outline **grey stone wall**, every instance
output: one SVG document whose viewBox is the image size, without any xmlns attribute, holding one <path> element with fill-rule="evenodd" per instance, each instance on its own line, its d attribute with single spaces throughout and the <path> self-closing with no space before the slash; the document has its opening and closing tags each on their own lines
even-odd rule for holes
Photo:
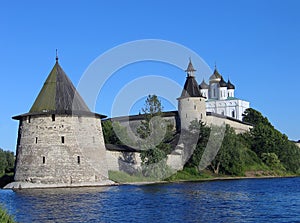
<svg viewBox="0 0 300 223">
<path fill-rule="evenodd" d="M 48 184 L 63 183 L 69 184 L 87 182 L 98 182 L 108 178 L 108 173 L 106 159 L 106 151 L 104 143 L 100 119 L 95 117 L 86 117 L 63 115 L 56 115 L 53 117 L 49 115 L 24 116 L 20 121 L 16 164 L 15 181 L 38 183 Z"/>
</svg>

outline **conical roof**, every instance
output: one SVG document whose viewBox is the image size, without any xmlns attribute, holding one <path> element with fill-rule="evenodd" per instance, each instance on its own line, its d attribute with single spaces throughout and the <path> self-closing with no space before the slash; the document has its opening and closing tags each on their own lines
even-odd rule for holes
<svg viewBox="0 0 300 223">
<path fill-rule="evenodd" d="M 193 66 L 191 60 L 192 59 L 190 59 L 187 69 L 184 71 L 188 72 L 192 72 L 196 71 Z"/>
<path fill-rule="evenodd" d="M 91 112 L 81 97 L 76 90 L 76 89 L 57 61 L 54 66 L 47 78 L 39 94 L 30 110 L 30 113 L 43 112 L 49 112 L 49 111 L 57 113 L 64 113 L 67 111 L 78 111 Z"/>
<path fill-rule="evenodd" d="M 201 97 L 201 93 L 197 82 L 194 76 L 188 76 L 185 83 L 184 88 L 182 92 L 181 97 Z"/>
<path fill-rule="evenodd" d="M 209 85 L 205 83 L 207 82 L 204 81 L 204 78 L 203 80 L 199 86 L 200 89 L 209 89 Z"/>
<path fill-rule="evenodd" d="M 15 119 L 19 119 L 23 116 L 42 114 L 67 114 L 90 115 L 94 115 L 104 117 L 98 114 L 92 113 L 82 98 L 79 94 L 74 86 L 59 64 L 56 58 L 56 62 L 37 97 L 29 112 L 25 114 L 13 117 Z"/>
</svg>

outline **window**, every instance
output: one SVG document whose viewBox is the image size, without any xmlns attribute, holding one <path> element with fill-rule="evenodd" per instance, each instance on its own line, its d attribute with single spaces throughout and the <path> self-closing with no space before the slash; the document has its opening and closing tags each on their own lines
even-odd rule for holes
<svg viewBox="0 0 300 223">
<path fill-rule="evenodd" d="M 203 114 L 201 112 L 200 118 L 202 119 L 203 118 Z"/>
<path fill-rule="evenodd" d="M 32 122 L 31 121 L 31 116 L 28 116 L 28 123 Z"/>
<path fill-rule="evenodd" d="M 35 142 L 37 145 L 38 139 L 38 137 L 35 138 Z"/>
<path fill-rule="evenodd" d="M 217 96 L 216 95 L 216 89 L 213 89 L 213 97 Z"/>
<path fill-rule="evenodd" d="M 93 135 L 93 143 L 95 143 L 95 137 Z"/>
<path fill-rule="evenodd" d="M 187 115 L 186 113 L 186 117 L 187 119 Z"/>
<path fill-rule="evenodd" d="M 77 156 L 77 163 L 80 164 L 80 156 Z"/>
<path fill-rule="evenodd" d="M 42 157 L 43 163 L 44 165 L 45 163 L 45 156 Z"/>
<path fill-rule="evenodd" d="M 232 117 L 235 118 L 235 111 L 232 111 Z"/>
<path fill-rule="evenodd" d="M 194 104 L 194 110 L 198 109 L 197 108 L 196 104 L 195 106 Z"/>
<path fill-rule="evenodd" d="M 65 143 L 65 139 L 63 135 L 61 138 L 61 143 L 64 144 Z"/>
<path fill-rule="evenodd" d="M 55 114 L 52 114 L 52 121 L 55 121 Z"/>
</svg>

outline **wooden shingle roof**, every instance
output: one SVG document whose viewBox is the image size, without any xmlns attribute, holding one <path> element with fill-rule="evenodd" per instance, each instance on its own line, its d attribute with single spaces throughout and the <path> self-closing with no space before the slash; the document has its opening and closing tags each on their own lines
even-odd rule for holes
<svg viewBox="0 0 300 223">
<path fill-rule="evenodd" d="M 69 78 L 67 76 L 57 61 L 54 66 L 47 78 L 39 94 L 30 110 L 30 113 L 43 112 L 51 111 L 57 113 L 68 111 L 78 111 L 91 112 L 79 94 Z"/>
<path fill-rule="evenodd" d="M 100 115 L 91 112 L 86 104 L 75 88 L 71 81 L 58 63 L 58 59 L 56 59 L 56 62 L 37 97 L 29 112 L 25 114 L 13 117 L 13 119 L 19 119 L 23 116 L 35 115 L 46 114 L 66 114 L 73 115 L 71 114 L 81 115 L 85 115 L 89 116 L 94 115 L 98 116 L 102 118 L 107 116 Z"/>
</svg>

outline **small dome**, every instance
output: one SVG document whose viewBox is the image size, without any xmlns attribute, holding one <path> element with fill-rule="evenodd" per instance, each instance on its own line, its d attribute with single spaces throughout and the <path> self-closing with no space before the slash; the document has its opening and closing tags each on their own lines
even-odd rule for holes
<svg viewBox="0 0 300 223">
<path fill-rule="evenodd" d="M 227 88 L 230 89 L 235 89 L 235 86 L 231 83 L 229 79 L 228 78 Z"/>
<path fill-rule="evenodd" d="M 224 80 L 222 76 L 221 79 L 219 83 L 219 86 L 222 87 L 227 87 L 227 84 Z"/>
<path fill-rule="evenodd" d="M 209 85 L 205 83 L 207 82 L 204 81 L 204 78 L 203 80 L 199 86 L 200 89 L 209 89 Z"/>
</svg>

